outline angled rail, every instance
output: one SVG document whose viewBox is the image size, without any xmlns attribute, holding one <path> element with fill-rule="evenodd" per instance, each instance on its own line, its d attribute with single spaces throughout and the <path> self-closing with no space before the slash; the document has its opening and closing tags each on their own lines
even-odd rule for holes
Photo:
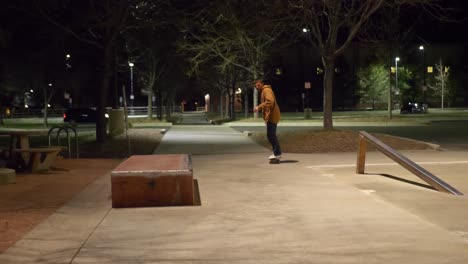
<svg viewBox="0 0 468 264">
<path fill-rule="evenodd" d="M 441 192 L 449 193 L 455 195 L 463 195 L 463 194 L 451 186 L 420 166 L 415 163 L 403 155 L 399 153 L 378 139 L 368 133 L 364 131 L 359 131 L 359 141 L 357 161 L 356 173 L 360 174 L 364 174 L 365 165 L 365 161 L 367 146 L 367 142 L 372 143 L 377 150 L 378 150 L 391 159 L 423 180 L 437 190 Z"/>
</svg>

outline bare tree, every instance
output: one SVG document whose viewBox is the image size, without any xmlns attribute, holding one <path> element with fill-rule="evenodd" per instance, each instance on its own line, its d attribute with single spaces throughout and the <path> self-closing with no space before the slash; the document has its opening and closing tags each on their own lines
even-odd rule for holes
<svg viewBox="0 0 468 264">
<path fill-rule="evenodd" d="M 114 69 L 112 66 L 115 53 L 118 49 L 119 37 L 128 30 L 141 26 L 142 20 L 145 25 L 159 22 L 159 3 L 168 1 L 163 0 L 157 1 L 131 0 L 104 0 L 70 1 L 65 2 L 57 1 L 43 1 L 35 0 L 36 6 L 42 16 L 52 24 L 61 29 L 69 35 L 82 42 L 94 47 L 100 51 L 100 58 L 99 77 L 100 82 L 97 99 L 97 108 L 98 116 L 96 126 L 96 137 L 98 142 L 103 142 L 106 137 L 106 126 L 105 113 L 110 91 L 110 82 Z M 67 14 L 72 19 L 64 19 L 62 14 Z"/>
<path fill-rule="evenodd" d="M 174 34 L 169 33 L 174 29 L 168 29 L 170 17 L 169 12 L 171 8 L 167 1 L 161 0 L 159 1 L 140 1 L 137 8 L 132 12 L 134 22 L 132 26 L 125 35 L 127 51 L 132 62 L 137 62 L 138 68 L 141 74 L 144 85 L 143 91 L 147 96 L 147 114 L 148 118 L 152 118 L 153 98 L 157 90 L 158 104 L 158 110 L 157 115 L 159 119 L 162 119 L 162 98 L 163 88 L 156 83 L 161 79 L 168 67 L 169 54 L 173 53 Z M 160 36 L 166 36 L 162 39 Z"/>
<path fill-rule="evenodd" d="M 190 55 L 191 71 L 195 72 L 204 64 L 213 60 L 217 61 L 219 69 L 224 73 L 228 66 L 233 66 L 249 73 L 253 79 L 264 78 L 263 66 L 269 48 L 282 31 L 278 27 L 284 25 L 277 23 L 270 23 L 271 14 L 265 10 L 266 4 L 261 1 L 241 1 L 226 0 L 222 1 L 212 1 L 208 4 L 199 8 L 195 8 L 189 16 L 194 19 L 183 25 L 183 30 L 186 34 L 184 41 L 180 45 L 180 50 Z M 258 93 L 254 90 L 253 106 L 258 105 Z M 252 15 L 252 10 L 256 11 Z M 256 112 L 255 117 L 258 116 Z"/>
<path fill-rule="evenodd" d="M 433 10 L 437 9 L 439 0 L 330 0 L 302 0 L 298 1 L 288 1 L 288 5 L 283 8 L 288 11 L 286 21 L 295 25 L 297 31 L 303 31 L 307 36 L 308 41 L 317 49 L 321 56 L 324 69 L 324 74 L 323 87 L 324 91 L 323 104 L 324 118 L 323 125 L 324 129 L 333 129 L 332 109 L 333 81 L 333 77 L 335 70 L 335 64 L 337 57 L 341 55 L 350 44 L 355 37 L 360 33 L 368 20 L 379 10 L 385 8 L 394 8 L 407 5 L 419 6 Z"/>
<path fill-rule="evenodd" d="M 436 74 L 434 77 L 435 81 L 435 85 L 429 85 L 429 87 L 435 91 L 435 94 L 440 95 L 441 99 L 441 107 L 442 111 L 444 109 L 445 97 L 451 93 L 449 85 L 448 87 L 450 73 L 449 69 L 450 69 L 448 66 L 444 65 L 441 58 L 440 58 L 438 63 L 435 65 L 436 69 Z"/>
<path fill-rule="evenodd" d="M 90 45 L 96 48 L 101 52 L 100 75 L 100 82 L 97 99 L 97 109 L 96 138 L 98 142 L 103 142 L 106 138 L 106 126 L 105 113 L 110 90 L 110 80 L 113 69 L 112 65 L 113 61 L 114 46 L 118 37 L 127 26 L 130 15 L 131 4 L 125 0 L 106 0 L 102 1 L 90 0 L 84 3 L 71 1 L 63 4 L 54 2 L 36 1 L 36 7 L 45 19 L 79 41 Z M 62 16 L 63 13 L 67 13 L 79 22 L 75 24 L 64 22 Z"/>
<path fill-rule="evenodd" d="M 159 92 L 157 96 L 161 95 L 163 89 L 161 87 L 157 87 L 157 81 L 161 79 L 162 75 L 166 72 L 167 67 L 167 63 L 165 59 L 164 55 L 159 54 L 156 50 L 151 47 L 148 47 L 142 56 L 141 59 L 143 66 L 138 68 L 142 73 L 142 78 L 144 86 L 142 90 L 147 96 L 147 117 L 152 118 L 153 114 L 152 110 L 153 106 L 153 98 L 156 90 Z M 159 119 L 162 119 L 161 112 L 161 105 L 158 105 L 158 111 L 157 115 Z"/>
</svg>

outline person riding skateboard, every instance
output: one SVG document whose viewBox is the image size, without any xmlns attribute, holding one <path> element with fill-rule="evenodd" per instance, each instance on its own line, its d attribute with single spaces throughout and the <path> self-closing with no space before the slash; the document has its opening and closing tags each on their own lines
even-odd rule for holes
<svg viewBox="0 0 468 264">
<path fill-rule="evenodd" d="M 265 84 L 265 81 L 261 80 L 255 80 L 255 89 L 261 93 L 261 103 L 256 107 L 253 108 L 254 112 L 262 111 L 263 118 L 265 122 L 267 130 L 267 137 L 272 147 L 273 153 L 269 158 L 270 161 L 275 160 L 279 161 L 281 158 L 281 154 L 282 154 L 280 146 L 276 133 L 277 125 L 280 119 L 280 109 L 276 100 L 275 95 L 272 89 L 271 85 Z"/>
</svg>

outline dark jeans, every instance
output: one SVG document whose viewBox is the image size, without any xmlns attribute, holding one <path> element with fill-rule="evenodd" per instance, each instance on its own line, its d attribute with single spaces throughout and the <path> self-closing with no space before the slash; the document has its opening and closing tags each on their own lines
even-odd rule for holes
<svg viewBox="0 0 468 264">
<path fill-rule="evenodd" d="M 273 152 L 275 156 L 281 155 L 281 150 L 276 134 L 277 123 L 273 123 L 267 122 L 267 136 L 268 140 L 272 146 Z"/>
</svg>

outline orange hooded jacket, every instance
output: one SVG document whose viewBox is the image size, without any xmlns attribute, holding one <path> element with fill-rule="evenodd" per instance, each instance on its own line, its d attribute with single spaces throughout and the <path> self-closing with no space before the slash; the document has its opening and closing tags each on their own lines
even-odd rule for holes
<svg viewBox="0 0 468 264">
<path fill-rule="evenodd" d="M 262 89 L 261 96 L 261 103 L 262 104 L 258 105 L 258 109 L 262 111 L 263 117 L 264 120 L 271 123 L 278 123 L 280 119 L 280 109 L 276 101 L 275 95 L 274 94 L 270 85 L 264 85 Z"/>
</svg>

